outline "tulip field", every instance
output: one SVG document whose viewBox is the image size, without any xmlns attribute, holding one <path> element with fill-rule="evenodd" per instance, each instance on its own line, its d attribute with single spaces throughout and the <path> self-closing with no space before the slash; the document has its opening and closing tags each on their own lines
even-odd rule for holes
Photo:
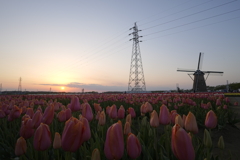
<svg viewBox="0 0 240 160">
<path fill-rule="evenodd" d="M 233 124 L 239 122 L 234 112 L 228 108 L 231 105 L 238 105 L 237 103 L 231 104 L 228 98 L 221 93 L 149 93 L 127 94 L 103 94 L 55 95 L 0 95 L 0 159 L 39 160 L 103 160 L 107 159 L 112 160 L 129 160 L 131 159 L 142 160 L 219 160 L 224 159 L 220 153 L 218 154 L 213 153 L 213 148 L 218 148 L 222 150 L 226 150 L 224 143 L 224 137 L 220 136 L 217 144 L 212 144 L 212 135 L 214 130 L 221 130 L 228 124 Z M 198 134 L 201 129 L 202 137 Z M 231 159 L 231 153 L 228 158 Z"/>
</svg>

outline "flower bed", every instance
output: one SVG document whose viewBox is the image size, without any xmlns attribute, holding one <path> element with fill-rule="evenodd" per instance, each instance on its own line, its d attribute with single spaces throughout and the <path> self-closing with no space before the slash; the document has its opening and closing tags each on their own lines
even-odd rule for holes
<svg viewBox="0 0 240 160">
<path fill-rule="evenodd" d="M 217 146 L 212 145 L 211 135 L 213 130 L 224 128 L 225 125 L 235 123 L 238 121 L 232 111 L 227 108 L 230 104 L 228 97 L 220 93 L 201 93 L 197 94 L 191 93 L 186 94 L 172 93 L 156 94 L 149 93 L 145 94 L 98 94 L 64 95 L 12 95 L 0 96 L 0 159 L 9 159 L 18 157 L 20 159 L 77 159 L 166 159 L 174 160 L 177 159 L 201 159 L 208 158 L 217 159 L 218 155 L 213 155 L 212 151 L 214 147 L 218 147 L 223 150 L 224 149 L 224 141 L 221 137 Z M 199 129 L 204 130 L 204 137 L 197 136 Z"/>
</svg>

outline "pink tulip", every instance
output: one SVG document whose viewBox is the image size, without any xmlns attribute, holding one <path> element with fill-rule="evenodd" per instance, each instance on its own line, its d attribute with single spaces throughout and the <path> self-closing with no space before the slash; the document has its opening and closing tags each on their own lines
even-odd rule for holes
<svg viewBox="0 0 240 160">
<path fill-rule="evenodd" d="M 89 121 L 91 121 L 93 119 L 93 115 L 91 105 L 90 107 L 89 103 L 84 103 L 82 106 L 82 116 L 84 117 Z"/>
<path fill-rule="evenodd" d="M 223 109 L 227 109 L 229 107 L 225 104 L 223 107 Z"/>
<path fill-rule="evenodd" d="M 79 98 L 77 96 L 73 96 L 71 100 L 71 102 L 68 106 L 69 109 L 70 107 L 71 111 L 76 112 L 74 111 L 78 111 L 82 109 L 82 106 L 80 105 Z"/>
<path fill-rule="evenodd" d="M 25 154 L 27 149 L 27 145 L 26 141 L 23 137 L 19 137 L 21 138 L 18 138 L 15 146 L 15 155 L 18 156 Z"/>
<path fill-rule="evenodd" d="M 179 115 L 178 114 L 175 118 L 175 124 L 178 124 L 182 127 L 184 127 L 184 123 L 182 117 Z"/>
<path fill-rule="evenodd" d="M 124 126 L 124 135 L 129 135 L 127 134 L 131 133 L 131 124 L 127 121 Z"/>
<path fill-rule="evenodd" d="M 43 115 L 42 119 L 42 123 L 47 124 L 48 124 L 48 125 L 52 123 L 54 116 L 54 105 L 52 104 L 47 107 L 46 108 Z"/>
<path fill-rule="evenodd" d="M 105 143 L 104 148 L 104 152 L 107 159 L 112 160 L 117 160 L 121 159 L 124 153 L 124 141 L 123 136 L 122 125 L 121 121 L 118 121 L 118 122 L 109 127 L 107 131 Z"/>
<path fill-rule="evenodd" d="M 126 117 L 126 122 L 129 122 L 131 126 L 132 123 L 131 116 L 131 115 L 132 114 L 128 114 Z"/>
<path fill-rule="evenodd" d="M 12 121 L 17 118 L 19 118 L 22 112 L 22 111 L 18 106 L 14 105 L 8 116 L 8 121 Z"/>
<path fill-rule="evenodd" d="M 205 120 L 205 126 L 210 129 L 212 129 L 216 127 L 217 125 L 217 117 L 215 113 L 211 110 L 207 113 Z"/>
<path fill-rule="evenodd" d="M 30 116 L 30 118 L 32 118 L 34 114 L 33 108 L 27 108 L 26 113 L 26 114 Z"/>
<path fill-rule="evenodd" d="M 172 127 L 172 132 L 171 147 L 174 154 L 179 160 L 194 160 L 195 158 L 195 152 L 190 138 L 186 131 L 182 128 L 181 128 L 179 124 L 175 124 L 173 128 Z"/>
<path fill-rule="evenodd" d="M 84 126 L 84 131 L 82 135 L 82 142 L 80 143 L 82 143 L 90 139 L 91 137 L 91 132 L 89 124 L 89 122 L 86 118 L 81 115 L 79 117 L 80 122 L 82 122 Z"/>
<path fill-rule="evenodd" d="M 142 104 L 140 108 L 141 115 L 143 115 L 144 116 L 147 112 L 147 108 L 146 110 L 145 104 Z"/>
<path fill-rule="evenodd" d="M 37 127 L 41 124 L 42 118 L 42 114 L 40 110 L 37 110 L 33 116 L 32 121 L 33 121 L 33 125 L 35 128 L 39 128 Z"/>
<path fill-rule="evenodd" d="M 25 118 L 22 122 L 20 130 L 20 136 L 24 138 L 25 139 L 31 138 L 34 134 L 34 125 L 32 119 L 28 118 Z"/>
<path fill-rule="evenodd" d="M 36 130 L 34 136 L 33 143 L 34 149 L 39 150 L 37 151 L 42 151 L 46 150 L 51 146 L 52 142 L 50 130 L 48 125 L 46 124 L 41 123 L 39 127 Z"/>
<path fill-rule="evenodd" d="M 117 109 L 116 105 L 112 105 L 109 112 L 109 117 L 112 119 L 117 119 Z"/>
<path fill-rule="evenodd" d="M 185 124 L 185 128 L 186 130 L 195 134 L 198 133 L 198 128 L 197 124 L 196 119 L 193 113 L 189 112 L 187 116 L 186 115 Z"/>
<path fill-rule="evenodd" d="M 163 125 L 166 125 L 170 123 L 171 120 L 170 117 L 171 119 L 170 114 L 168 108 L 167 109 L 166 105 L 163 104 L 160 108 L 159 119 L 159 123 Z"/>
<path fill-rule="evenodd" d="M 152 106 L 149 102 L 145 102 L 144 106 L 147 113 L 148 112 L 152 112 L 153 111 L 153 107 Z"/>
<path fill-rule="evenodd" d="M 171 120 L 171 124 L 175 124 L 175 119 L 178 114 L 176 110 L 172 110 L 170 113 Z"/>
<path fill-rule="evenodd" d="M 125 115 L 125 110 L 123 106 L 121 105 L 119 109 L 118 108 L 118 113 L 117 117 L 120 119 L 124 119 Z"/>
<path fill-rule="evenodd" d="M 77 151 L 81 145 L 83 140 L 84 124 L 80 121 L 77 119 L 73 117 L 72 117 L 67 121 L 66 120 L 65 124 L 62 135 L 62 148 L 64 151 L 68 151 L 73 152 Z"/>
<path fill-rule="evenodd" d="M 130 133 L 129 134 L 127 138 L 127 152 L 128 156 L 132 159 L 135 159 L 140 156 L 141 152 L 141 145 L 138 139 L 134 134 Z"/>
<path fill-rule="evenodd" d="M 109 115 L 109 111 L 110 113 L 111 108 L 112 107 L 108 106 L 106 108 L 106 114 Z"/>
<path fill-rule="evenodd" d="M 150 115 L 150 125 L 151 127 L 155 127 L 155 128 L 159 126 L 159 121 L 158 114 L 154 109 L 153 111 Z"/>
<path fill-rule="evenodd" d="M 101 113 L 102 109 L 102 106 L 101 108 L 100 104 L 94 103 L 94 109 L 96 114 L 99 110 Z"/>
<path fill-rule="evenodd" d="M 105 125 L 106 121 L 106 116 L 104 111 L 101 111 L 100 115 L 99 116 L 98 125 L 102 126 Z"/>
<path fill-rule="evenodd" d="M 216 101 L 216 105 L 219 106 L 221 106 L 221 99 L 218 98 Z"/>
<path fill-rule="evenodd" d="M 66 120 L 70 119 L 72 116 L 72 112 L 70 108 L 67 108 L 65 111 L 66 116 Z"/>
<path fill-rule="evenodd" d="M 65 110 L 61 110 L 57 115 L 57 118 L 59 122 L 65 122 L 66 120 L 66 111 Z"/>
<path fill-rule="evenodd" d="M 55 132 L 55 134 L 53 144 L 53 148 L 56 149 L 61 148 L 61 135 L 57 132 Z"/>
<path fill-rule="evenodd" d="M 131 114 L 131 117 L 134 118 L 136 117 L 136 114 L 134 108 L 130 107 L 128 109 L 128 113 Z"/>
</svg>

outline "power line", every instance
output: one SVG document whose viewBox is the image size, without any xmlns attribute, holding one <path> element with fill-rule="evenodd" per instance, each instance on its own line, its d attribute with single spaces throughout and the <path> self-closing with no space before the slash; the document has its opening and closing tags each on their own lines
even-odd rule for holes
<svg viewBox="0 0 240 160">
<path fill-rule="evenodd" d="M 95 54 L 92 55 L 94 56 L 95 55 L 96 56 L 90 59 L 92 60 L 88 60 L 89 57 L 81 61 L 83 62 L 79 64 L 78 67 L 83 66 L 89 65 L 88 64 L 88 63 L 93 61 L 95 59 L 100 56 L 103 56 L 107 54 L 102 55 L 102 54 L 98 56 L 97 56 L 96 52 Z M 67 70 L 74 67 L 73 65 L 69 66 L 71 67 L 65 68 L 59 72 L 53 75 L 55 76 L 60 74 L 61 73 L 62 73 Z M 110 49 L 110 51 L 114 49 L 115 50 L 124 44 L 125 44 L 129 41 L 126 41 L 122 43 L 121 44 L 114 48 Z M 111 56 L 113 53 L 117 53 L 115 52 L 111 52 Z M 106 47 L 103 49 L 107 48 L 109 47 Z M 124 49 L 127 48 L 126 46 Z M 101 51 L 103 51 L 102 49 Z M 117 52 L 119 52 L 118 50 Z M 99 53 L 98 51 L 97 53 Z"/>
<path fill-rule="evenodd" d="M 144 21 L 142 20 L 149 19 L 151 17 L 156 16 L 154 15 L 159 15 L 159 14 L 167 11 L 180 6 L 187 3 L 191 1 L 192 0 L 188 0 L 190 1 L 185 2 L 173 7 L 163 11 L 159 13 L 153 15 L 137 21 L 136 22 Z M 145 24 L 139 25 L 141 26 L 146 24 L 148 23 L 143 23 Z"/>
<path fill-rule="evenodd" d="M 108 48 L 108 47 L 113 45 L 124 39 L 126 39 L 127 36 L 124 37 L 117 41 L 111 44 L 96 52 L 91 52 L 93 53 L 89 55 L 88 56 L 86 52 L 85 55 L 78 58 L 76 58 L 78 59 L 74 61 L 76 62 L 70 63 L 71 64 L 66 67 L 66 66 L 61 70 L 54 74 L 54 75 L 62 73 L 62 72 L 68 70 L 66 69 L 74 68 L 72 67 L 76 64 L 79 64 L 79 62 L 83 61 L 89 58 L 94 55 L 95 55 L 101 51 L 102 51 L 106 48 Z M 129 32 L 127 31 L 129 30 L 125 31 L 117 36 L 111 39 L 111 42 L 114 38 L 115 39 L 120 36 L 127 32 Z M 108 42 L 103 43 L 105 44 Z M 92 51 L 94 51 L 93 49 Z M 86 59 L 83 59 L 84 58 Z"/>
<path fill-rule="evenodd" d="M 197 14 L 205 12 L 216 8 L 224 6 L 231 3 L 236 2 L 236 0 L 232 0 L 234 1 L 226 2 L 228 3 L 221 4 L 217 6 L 212 7 L 207 9 L 205 9 L 201 11 L 196 12 L 192 14 L 181 17 L 173 20 L 162 23 L 157 25 L 142 29 L 142 30 L 146 30 L 157 27 L 158 26 L 172 22 L 182 19 L 195 15 L 197 15 Z"/>
<path fill-rule="evenodd" d="M 159 31 L 155 32 L 145 35 L 144 36 L 144 37 L 154 34 L 162 32 L 169 30 L 170 30 L 180 27 L 195 23 L 209 19 L 213 18 L 227 14 L 238 11 L 240 10 L 240 8 L 238 9 L 237 9 L 227 12 L 220 14 L 205 18 L 195 21 L 194 21 L 180 25 L 166 29 Z"/>
<path fill-rule="evenodd" d="M 216 24 L 228 21 L 235 19 L 240 18 L 240 16 L 238 17 L 236 17 L 229 19 L 221 21 L 220 21 L 213 23 L 201 26 L 195 27 L 196 28 L 191 28 L 186 30 L 178 31 L 180 32 L 175 32 L 173 33 L 160 36 L 158 36 L 156 37 L 143 40 L 144 41 L 152 40 L 155 39 L 163 37 L 172 35 L 184 32 L 194 30 L 196 29 L 205 27 Z"/>
<path fill-rule="evenodd" d="M 173 13 L 169 15 L 159 18 L 156 19 L 149 22 L 144 23 L 144 24 L 138 26 L 142 26 L 156 21 L 160 19 L 161 19 L 172 16 L 173 15 L 178 14 L 182 12 L 186 11 L 190 9 L 192 9 L 199 6 L 203 5 L 212 1 L 214 0 L 209 0 L 209 1 L 199 4 L 195 6 L 193 6 L 189 8 L 182 10 L 178 12 Z"/>
</svg>

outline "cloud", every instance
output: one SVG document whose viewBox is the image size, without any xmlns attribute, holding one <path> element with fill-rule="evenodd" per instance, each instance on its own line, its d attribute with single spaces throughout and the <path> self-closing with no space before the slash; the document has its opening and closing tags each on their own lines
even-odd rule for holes
<svg viewBox="0 0 240 160">
<path fill-rule="evenodd" d="M 127 90 L 127 86 L 109 86 L 97 84 L 87 84 L 76 82 L 70 82 L 72 83 L 64 84 L 40 84 L 38 85 L 53 86 L 64 86 L 70 88 L 74 88 L 83 89 L 87 91 L 125 91 Z"/>
</svg>

